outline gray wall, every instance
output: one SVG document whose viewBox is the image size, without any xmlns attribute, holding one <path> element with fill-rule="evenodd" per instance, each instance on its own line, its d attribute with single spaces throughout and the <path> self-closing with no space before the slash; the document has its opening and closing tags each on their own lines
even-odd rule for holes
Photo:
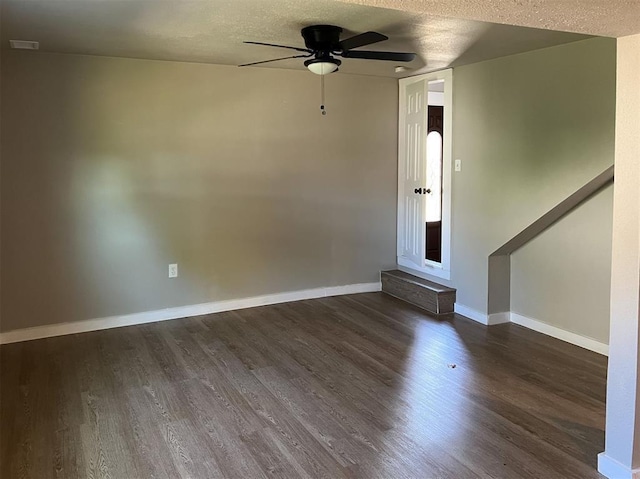
<svg viewBox="0 0 640 479">
<path fill-rule="evenodd" d="M 458 288 L 457 302 L 483 313 L 487 313 L 487 256 L 562 200 L 614 163 L 615 39 L 592 39 L 583 41 L 489 61 L 454 69 L 454 125 L 453 156 L 462 160 L 462 171 L 453 174 L 452 285 Z M 601 194 L 569 218 L 553 226 L 549 233 L 516 254 L 512 266 L 512 309 L 520 314 L 605 341 L 608 328 L 609 281 L 611 258 L 611 191 Z M 572 313 L 571 317 L 560 320 L 560 314 Z M 585 306 L 595 304 L 599 307 L 590 309 Z"/>
<path fill-rule="evenodd" d="M 611 245 L 613 186 L 609 186 L 554 225 L 521 249 L 512 254 L 511 296 L 511 311 L 605 343 L 609 342 L 609 319 L 611 268 Z"/>
<path fill-rule="evenodd" d="M 326 81 L 327 117 L 319 115 L 320 78 L 306 72 L 10 51 L 2 57 L 2 279 L 2 331 L 183 305 L 319 287 L 378 281 L 379 271 L 395 265 L 397 82 L 393 79 L 332 74 Z M 180 278 L 167 279 L 167 264 L 178 262 Z"/>
</svg>

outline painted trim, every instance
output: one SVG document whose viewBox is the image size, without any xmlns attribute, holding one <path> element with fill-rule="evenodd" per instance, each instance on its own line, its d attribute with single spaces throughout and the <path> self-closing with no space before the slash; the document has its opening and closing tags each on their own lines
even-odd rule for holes
<svg viewBox="0 0 640 479">
<path fill-rule="evenodd" d="M 510 322 L 575 345 L 603 355 L 608 356 L 609 349 L 608 345 L 595 340 L 548 324 L 513 312 L 506 312 L 496 313 L 488 315 L 469 307 L 456 302 L 454 308 L 454 312 L 487 326 L 502 324 Z"/>
<path fill-rule="evenodd" d="M 509 312 L 502 312 L 498 313 L 493 313 L 488 315 L 488 324 L 490 325 L 494 325 L 507 323 L 511 322 L 511 313 Z"/>
<path fill-rule="evenodd" d="M 412 271 L 405 271 L 414 275 L 417 272 L 434 277 L 442 279 L 450 280 L 451 274 L 450 270 L 447 270 L 427 265 L 420 267 L 404 257 L 398 255 L 397 260 L 397 266 L 407 269 Z M 423 278 L 426 279 L 431 279 L 429 278 Z"/>
<path fill-rule="evenodd" d="M 480 323 L 484 325 L 489 325 L 489 319 L 487 314 L 481 312 L 469 307 L 456 302 L 454 305 L 454 312 L 461 315 Z"/>
<path fill-rule="evenodd" d="M 632 470 L 609 456 L 604 452 L 599 454 L 598 455 L 598 472 L 606 477 L 610 479 L 640 479 L 640 469 Z"/>
<path fill-rule="evenodd" d="M 295 301 L 342 295 L 381 291 L 381 282 L 374 282 L 347 285 L 326 287 L 229 300 L 212 302 L 116 316 L 20 329 L 0 333 L 0 344 L 5 344 L 79 333 L 115 328 L 190 317 L 267 305 L 277 304 Z"/>
<path fill-rule="evenodd" d="M 510 312 L 511 322 L 555 338 L 595 352 L 603 355 L 608 356 L 609 349 L 608 345 L 587 337 L 568 331 L 559 328 L 537 320 L 512 312 Z"/>
<path fill-rule="evenodd" d="M 427 266 L 425 258 L 419 266 L 406 258 L 404 266 L 411 268 L 416 268 L 428 274 L 444 279 L 450 279 L 451 262 L 452 190 L 452 179 L 453 157 L 452 153 L 453 123 L 453 68 L 442 70 L 399 79 L 398 138 L 398 171 L 397 222 L 397 243 L 396 247 L 398 262 L 403 258 L 403 251 L 404 185 L 405 143 L 403 139 L 405 134 L 406 106 L 406 87 L 416 82 L 444 80 L 444 132 L 442 177 L 442 216 L 441 247 L 442 269 Z"/>
</svg>

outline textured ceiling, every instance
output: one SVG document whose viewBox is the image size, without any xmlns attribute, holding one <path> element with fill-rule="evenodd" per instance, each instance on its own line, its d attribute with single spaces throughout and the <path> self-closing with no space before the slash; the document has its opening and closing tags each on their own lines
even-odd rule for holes
<svg viewBox="0 0 640 479">
<path fill-rule="evenodd" d="M 421 13 L 496 23 L 611 37 L 620 37 L 640 33 L 640 0 L 339 0 L 347 3 L 395 9 L 408 12 Z"/>
<path fill-rule="evenodd" d="M 470 63 L 583 39 L 582 35 L 438 16 L 422 12 L 409 12 L 350 3 L 358 1 L 394 5 L 409 3 L 415 5 L 446 4 L 450 2 L 350 0 L 125 0 L 4 0 L 2 5 L 1 28 L 2 49 L 8 48 L 8 39 L 40 41 L 40 51 L 223 64 L 231 65 L 286 56 L 288 51 L 275 48 L 242 44 L 246 40 L 303 46 L 300 30 L 304 26 L 321 23 L 335 24 L 345 28 L 344 37 L 369 30 L 379 31 L 389 36 L 391 40 L 371 46 L 372 50 L 410 51 L 418 53 L 418 58 L 405 66 L 411 69 L 401 75 L 394 72 L 395 63 L 369 60 L 347 59 L 342 63 L 341 72 L 396 77 Z M 262 67 L 304 69 L 301 59 L 272 63 Z M 633 0 L 639 6 L 640 0 Z"/>
</svg>

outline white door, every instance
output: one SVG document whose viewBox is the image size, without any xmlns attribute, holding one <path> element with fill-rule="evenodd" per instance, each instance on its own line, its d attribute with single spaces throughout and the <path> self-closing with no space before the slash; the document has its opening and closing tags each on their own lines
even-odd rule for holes
<svg viewBox="0 0 640 479">
<path fill-rule="evenodd" d="M 450 256 L 451 232 L 452 112 L 453 99 L 452 82 L 452 69 L 399 79 L 398 183 L 397 262 L 399 266 L 444 279 L 451 279 Z M 429 104 L 442 107 L 442 136 L 438 144 L 439 148 L 429 153 L 426 148 L 438 138 L 434 136 L 428 138 L 429 120 Z M 427 222 L 430 222 L 432 238 L 440 228 L 440 261 L 436 261 L 437 253 L 433 241 L 427 249 Z M 438 116 L 433 110 L 432 121 Z M 427 260 L 427 251 L 432 255 Z"/>
<path fill-rule="evenodd" d="M 400 151 L 401 159 L 399 181 L 400 197 L 402 202 L 401 213 L 399 220 L 400 233 L 399 255 L 419 267 L 424 266 L 425 248 L 426 148 L 427 106 L 428 82 L 424 80 L 407 85 L 406 89 L 404 111 L 404 135 L 399 136 L 402 140 Z"/>
</svg>

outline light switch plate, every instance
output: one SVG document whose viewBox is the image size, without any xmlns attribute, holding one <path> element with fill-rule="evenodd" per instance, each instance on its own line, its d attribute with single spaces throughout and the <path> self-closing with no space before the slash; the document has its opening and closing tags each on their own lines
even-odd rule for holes
<svg viewBox="0 0 640 479">
<path fill-rule="evenodd" d="M 456 159 L 455 161 L 454 168 L 456 172 L 462 171 L 461 170 L 461 159 Z"/>
<path fill-rule="evenodd" d="M 169 278 L 174 278 L 178 277 L 178 265 L 176 264 L 169 264 L 168 269 L 168 274 Z"/>
</svg>

